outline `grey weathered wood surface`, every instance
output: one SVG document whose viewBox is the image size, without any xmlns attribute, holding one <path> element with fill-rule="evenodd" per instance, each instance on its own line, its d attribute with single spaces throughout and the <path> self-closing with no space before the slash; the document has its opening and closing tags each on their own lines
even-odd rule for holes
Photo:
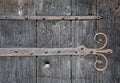
<svg viewBox="0 0 120 83">
<path fill-rule="evenodd" d="M 1 20 L 0 23 L 0 47 L 3 48 L 25 47 L 36 47 L 36 25 L 35 21 L 17 21 L 10 20 L 12 21 L 5 20 Z M 0 57 L 0 83 L 36 83 L 36 57 Z M 4 0 L 0 0 L 0 14 L 3 15 L 35 15 L 33 1 L 31 0 L 10 0 L 6 1 Z"/>
<path fill-rule="evenodd" d="M 97 83 L 120 83 L 120 41 L 119 43 L 120 39 L 120 3 L 119 5 L 120 1 L 120 0 L 98 0 L 97 3 L 97 14 L 103 17 L 104 19 L 98 21 L 97 24 L 97 33 L 98 31 L 103 32 L 110 37 L 108 37 L 109 39 L 109 41 L 108 48 L 112 48 L 113 50 L 113 55 L 112 53 L 109 57 L 108 55 L 107 57 L 109 61 L 109 65 L 106 71 L 102 72 L 97 72 Z"/>
<path fill-rule="evenodd" d="M 36 10 L 36 14 L 41 16 L 46 15 L 47 16 L 48 15 L 52 16 L 57 15 L 71 15 L 71 0 L 64 0 L 66 1 L 59 0 L 55 1 L 57 0 L 34 0 L 37 2 L 35 3 L 37 7 Z"/>
<path fill-rule="evenodd" d="M 49 57 L 38 57 L 37 62 L 37 82 L 40 83 L 38 82 L 45 83 L 70 83 L 71 81 L 71 72 L 70 74 L 71 70 L 71 67 L 70 56 L 53 56 Z M 41 22 L 39 20 L 38 24 L 38 28 L 37 31 L 38 35 L 37 46 L 40 47 L 50 47 L 48 48 L 57 47 L 69 47 L 70 43 L 71 43 L 70 32 L 70 22 L 66 21 L 68 22 L 62 21 L 50 21 L 52 22 L 47 21 Z M 48 65 L 49 63 L 49 67 L 46 67 L 46 65 Z M 48 63 L 48 64 L 46 63 L 47 61 Z"/>
<path fill-rule="evenodd" d="M 0 57 L 0 82 L 3 83 L 32 83 L 36 81 L 36 58 L 34 57 Z M 0 30 L 0 35 L 1 33 L 0 38 L 1 42 L 0 43 L 0 47 L 4 48 L 5 47 L 35 47 L 35 43 L 34 39 L 36 39 L 35 34 L 34 26 L 35 26 L 34 22 L 30 22 L 14 21 L 5 21 L 3 22 L 4 21 L 0 22 L 1 25 Z"/>
<path fill-rule="evenodd" d="M 91 56 L 87 57 L 84 57 L 86 58 L 76 56 L 75 58 L 73 55 L 72 60 L 72 70 L 71 68 L 72 72 L 72 83 L 97 83 L 96 80 L 96 73 L 97 73 L 95 69 L 93 67 L 95 66 L 93 65 L 95 60 L 94 58 L 96 58 Z M 93 38 L 96 31 L 96 22 L 95 20 L 91 20 L 89 21 L 74 21 L 72 22 L 73 30 L 73 47 L 75 47 L 81 44 L 86 45 L 84 46 L 95 48 L 95 43 Z M 96 15 L 96 0 L 72 0 L 72 15 L 82 15 L 80 16 L 89 15 Z"/>
<path fill-rule="evenodd" d="M 109 39 L 109 43 L 108 48 L 110 48 L 114 50 L 114 54 L 108 56 L 109 60 L 109 66 L 106 71 L 101 72 L 97 72 L 94 68 L 93 64 L 95 60 L 95 57 L 89 56 L 91 57 L 85 57 L 85 59 L 84 60 L 81 56 L 80 58 L 76 56 L 54 56 L 48 57 L 50 56 L 40 57 L 0 57 L 0 83 L 119 83 L 120 81 L 120 63 L 119 59 L 120 51 L 120 46 L 119 42 L 120 38 L 119 32 L 120 34 L 119 24 L 120 26 L 120 7 L 119 5 L 120 1 L 118 0 L 6 0 L 0 0 L 0 15 L 13 15 L 24 16 L 28 15 L 33 16 L 38 15 L 36 16 L 41 16 L 46 15 L 44 16 L 52 15 L 50 16 L 65 15 L 78 15 L 76 16 L 95 15 L 101 16 L 104 18 L 100 21 L 101 20 L 95 21 L 97 20 L 81 21 L 47 21 L 45 20 L 41 21 L 35 20 L 37 21 L 11 20 L 12 21 L 4 20 L 0 20 L 0 47 L 2 48 L 11 47 L 15 48 L 16 47 L 25 47 L 23 48 L 29 47 L 33 48 L 34 47 L 42 48 L 47 47 L 51 48 L 58 47 L 75 47 L 80 45 L 83 44 L 88 47 L 97 47 L 93 39 L 94 34 L 97 32 L 102 32 L 106 33 Z"/>
<path fill-rule="evenodd" d="M 37 60 L 37 83 L 71 83 L 71 65 L 70 56 L 52 56 L 50 57 L 38 57 Z M 38 21 L 37 24 L 37 47 L 47 47 L 51 48 L 58 47 L 56 48 L 63 47 L 69 47 L 72 42 L 71 39 L 72 41 L 70 34 L 71 36 L 71 29 L 70 22 L 68 21 Z M 37 3 L 37 15 L 53 15 L 51 16 L 58 15 L 71 15 L 71 1 L 69 0 L 38 0 L 36 1 L 43 3 L 41 4 Z"/>
</svg>

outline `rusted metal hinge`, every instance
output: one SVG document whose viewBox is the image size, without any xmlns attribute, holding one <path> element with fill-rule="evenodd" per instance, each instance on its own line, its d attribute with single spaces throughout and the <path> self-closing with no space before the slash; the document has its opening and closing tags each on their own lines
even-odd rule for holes
<svg viewBox="0 0 120 83">
<path fill-rule="evenodd" d="M 104 49 L 106 46 L 108 42 L 108 40 L 107 36 L 103 33 L 98 33 L 94 36 L 94 40 L 98 43 L 99 43 L 103 40 L 101 39 L 99 39 L 97 42 L 97 38 L 99 38 L 98 36 L 103 36 L 102 38 L 106 39 L 105 40 L 105 42 L 103 46 L 99 48 L 88 48 L 83 45 L 78 46 L 80 47 L 72 48 L 0 48 L 0 56 L 54 56 L 61 55 L 59 56 L 66 55 L 70 55 L 81 56 L 94 55 L 94 56 L 98 55 L 102 57 L 103 57 L 103 58 L 105 61 L 105 65 L 101 68 L 97 67 L 97 64 L 102 64 L 103 61 L 101 60 L 97 60 L 97 58 L 94 64 L 94 65 L 96 69 L 96 70 L 101 71 L 105 70 L 107 68 L 108 62 L 107 58 L 106 58 L 105 54 L 111 54 L 113 51 L 110 49 L 105 49 L 104 51 Z"/>
<path fill-rule="evenodd" d="M 97 16 L 0 16 L 0 20 L 89 20 L 100 19 L 103 17 Z"/>
</svg>

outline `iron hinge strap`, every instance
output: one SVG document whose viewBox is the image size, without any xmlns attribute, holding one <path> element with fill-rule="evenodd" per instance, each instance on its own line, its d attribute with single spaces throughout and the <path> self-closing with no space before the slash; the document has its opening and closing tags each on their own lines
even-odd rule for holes
<svg viewBox="0 0 120 83">
<path fill-rule="evenodd" d="M 99 42 L 103 39 L 101 39 L 97 41 L 96 38 L 99 36 L 103 36 L 105 40 L 105 42 L 103 46 L 102 47 L 93 49 L 94 48 L 88 48 L 83 45 L 78 46 L 80 47 L 72 48 L 0 48 L 0 56 L 54 56 L 58 55 L 63 56 L 61 55 L 65 56 L 63 55 L 70 55 L 83 56 L 90 55 L 88 54 L 95 55 L 99 55 L 104 58 L 105 62 L 105 63 L 104 67 L 100 68 L 96 65 L 99 63 L 100 64 L 104 61 L 100 60 L 96 60 L 94 64 L 94 65 L 96 69 L 96 70 L 101 71 L 105 70 L 107 68 L 108 62 L 107 58 L 106 58 L 105 54 L 111 54 L 113 52 L 112 49 L 104 49 L 106 46 L 108 42 L 107 36 L 103 33 L 97 33 L 94 38 L 94 39 L 97 43 L 101 43 Z"/>
<path fill-rule="evenodd" d="M 89 20 L 100 19 L 103 17 L 99 16 L 0 16 L 0 20 Z"/>
</svg>

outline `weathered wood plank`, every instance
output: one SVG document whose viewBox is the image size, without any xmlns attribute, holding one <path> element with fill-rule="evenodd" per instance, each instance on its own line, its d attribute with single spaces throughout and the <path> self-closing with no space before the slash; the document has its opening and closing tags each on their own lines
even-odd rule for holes
<svg viewBox="0 0 120 83">
<path fill-rule="evenodd" d="M 53 57 L 38 57 L 37 64 L 38 65 L 37 68 L 38 72 L 37 78 L 37 82 L 46 83 L 64 83 L 70 83 L 71 81 L 71 76 L 70 56 L 65 56 L 61 57 L 59 56 L 55 56 Z M 71 34 L 70 26 L 70 22 L 62 21 L 38 21 L 38 25 L 37 32 L 38 33 L 37 38 L 37 47 L 45 47 L 49 48 L 62 47 L 69 47 L 69 46 L 71 42 L 70 34 Z M 38 0 L 37 1 L 42 3 L 40 4 L 36 4 L 38 5 L 37 14 L 38 15 L 66 15 L 71 14 L 71 11 L 68 10 L 71 10 L 70 1 L 71 0 L 60 1 L 62 0 Z M 68 9 L 65 8 L 68 7 Z"/>
<path fill-rule="evenodd" d="M 109 61 L 109 65 L 106 71 L 102 72 L 98 72 L 97 77 L 99 78 L 97 82 L 100 83 L 120 83 L 120 73 L 119 75 L 120 69 L 120 61 L 119 63 L 120 55 L 119 57 L 120 53 L 119 55 L 120 50 L 120 46 L 119 43 L 120 45 L 119 39 L 120 41 L 120 28 L 119 30 L 120 22 L 120 18 L 119 20 L 120 12 L 120 0 L 98 0 L 97 5 L 97 12 L 99 16 L 100 14 L 103 18 L 103 19 L 98 21 L 98 26 L 97 24 L 98 29 L 97 31 L 106 33 L 109 37 L 107 38 L 109 38 L 109 42 L 108 47 L 109 48 L 113 49 L 113 54 L 111 54 L 111 55 L 107 57 Z M 100 46 L 99 44 L 98 46 Z"/>
<path fill-rule="evenodd" d="M 4 69 L 1 67 L 0 67 L 0 72 L 1 70 L 0 77 L 0 82 L 3 83 L 21 83 L 19 82 L 26 83 L 32 83 L 36 81 L 36 58 L 34 57 L 3 57 L 5 58 L 1 57 L 0 56 L 0 61 L 1 65 L 0 63 L 1 66 L 3 65 L 5 66 Z M 0 47 L 3 48 L 23 47 L 34 47 L 36 46 L 35 42 L 36 37 L 35 36 L 35 32 L 34 27 L 35 29 L 35 23 L 33 22 L 29 22 L 13 21 L 1 21 L 0 24 Z M 20 61 L 21 59 L 21 63 Z M 10 65 L 12 66 L 9 66 Z M 22 66 L 19 66 L 20 65 Z M 24 73 L 21 73 L 22 72 Z"/>
<path fill-rule="evenodd" d="M 36 73 L 38 73 L 37 78 L 37 82 L 46 83 L 63 83 L 61 82 L 66 83 L 70 83 L 71 81 L 71 75 L 70 71 L 71 73 L 70 62 L 70 56 L 64 56 L 66 55 L 62 56 L 63 57 L 56 55 L 58 56 L 44 57 L 38 57 L 38 59 L 37 64 L 38 64 L 37 68 L 38 72 Z M 71 43 L 70 30 L 70 22 L 64 21 L 42 21 L 44 22 L 39 22 L 38 27 L 38 39 L 37 43 L 38 47 L 48 47 L 54 49 L 52 48 L 59 47 L 69 47 Z"/>
<path fill-rule="evenodd" d="M 34 62 L 35 62 L 35 58 L 27 57 L 0 57 L 0 83 L 22 83 L 20 82 L 27 83 L 35 83 L 36 77 L 36 73 L 35 69 L 36 71 L 36 66 Z"/>
<path fill-rule="evenodd" d="M 10 20 L 12 21 L 4 20 L 2 21 L 0 21 L 0 47 L 3 48 L 24 47 L 36 47 L 36 34 L 35 21 L 17 21 Z M 0 83 L 35 83 L 36 81 L 36 57 L 0 57 Z M 0 14 L 3 15 L 17 15 L 21 16 L 22 15 L 35 15 L 34 5 L 33 4 L 33 0 L 7 0 L 9 1 L 4 0 L 0 0 Z"/>
<path fill-rule="evenodd" d="M 96 57 L 92 57 L 92 55 L 84 57 L 77 57 L 79 56 L 74 57 L 73 55 L 72 60 L 72 83 L 97 83 L 96 80 L 97 76 L 96 78 L 96 70 L 94 69 L 94 65 L 93 65 L 95 60 L 94 58 Z M 85 46 L 94 48 L 95 46 L 94 38 L 93 38 L 96 31 L 96 21 L 94 20 L 90 21 L 72 21 L 73 33 L 73 47 L 75 47 L 81 44 L 85 45 Z M 96 15 L 96 0 L 72 0 L 72 15 Z"/>
<path fill-rule="evenodd" d="M 61 56 L 63 57 L 58 56 L 55 56 L 51 57 L 38 57 L 37 62 L 37 74 L 38 72 L 37 78 L 37 82 L 44 83 L 71 83 L 71 68 L 70 56 Z M 70 22 L 64 21 L 38 21 L 37 34 L 37 47 L 44 47 L 48 48 L 48 47 L 52 48 L 65 47 L 69 47 L 71 42 L 71 38 L 70 35 L 71 33 Z M 50 16 L 59 15 L 71 15 L 71 1 L 69 0 L 36 0 L 37 2 L 37 14 L 38 16 L 41 15 L 47 16 L 52 15 Z"/>
<path fill-rule="evenodd" d="M 20 16 L 27 15 L 35 15 L 35 1 L 33 0 L 10 0 L 8 1 L 4 0 L 0 0 L 0 15 L 16 15 Z"/>
<path fill-rule="evenodd" d="M 38 70 L 37 68 L 38 72 L 38 82 L 45 83 L 57 83 L 55 82 L 60 83 L 70 83 L 71 82 L 70 67 L 70 59 L 69 61 L 70 57 L 66 56 L 60 57 L 62 56 L 55 56 L 53 57 L 39 57 L 38 60 L 39 61 L 38 66 Z"/>
<path fill-rule="evenodd" d="M 35 47 L 36 43 L 34 42 L 36 42 L 35 38 L 36 40 L 35 33 L 36 35 L 35 30 L 36 32 L 35 27 L 35 21 L 30 22 L 32 21 L 9 21 L 5 20 L 7 21 L 0 21 L 0 39 L 1 37 L 0 41 L 1 39 L 0 44 L 1 42 L 0 46 L 1 48 L 5 48 L 10 47 L 8 48 L 12 47 L 10 48 L 17 47 Z"/>
<path fill-rule="evenodd" d="M 76 15 L 80 16 L 84 15 L 82 16 L 87 15 L 96 15 L 96 6 L 95 8 L 96 4 L 96 0 L 72 0 L 72 15 Z"/>
<path fill-rule="evenodd" d="M 80 83 L 78 82 L 85 83 L 92 83 L 90 82 L 94 83 L 96 80 L 96 70 L 92 68 L 94 68 L 94 65 L 93 65 L 95 61 L 95 59 L 93 58 L 96 58 L 91 56 L 93 55 L 91 55 L 84 57 L 80 57 L 76 56 L 75 58 L 73 55 L 72 60 L 72 74 L 73 80 L 72 78 L 73 83 Z M 92 22 L 87 21 L 83 22 L 80 22 L 76 21 L 78 22 L 73 22 L 74 27 L 73 25 L 75 31 L 74 34 L 74 41 L 73 39 L 74 45 L 73 45 L 74 47 L 79 45 L 80 44 L 86 45 L 88 47 L 94 47 L 95 45 L 95 43 L 93 39 L 94 33 L 94 25 L 95 27 L 94 23 L 96 22 L 92 21 Z"/>
<path fill-rule="evenodd" d="M 41 47 L 44 48 L 42 47 L 47 48 L 51 48 L 49 47 L 53 48 L 56 47 L 60 45 L 60 37 L 59 39 L 60 31 L 59 33 L 60 27 L 57 26 L 59 26 L 56 21 L 51 21 L 53 22 L 49 21 L 38 21 L 37 30 L 37 46 L 41 48 Z"/>
<path fill-rule="evenodd" d="M 36 11 L 37 13 L 36 14 L 41 16 L 42 14 L 42 16 L 45 15 L 51 15 L 49 16 L 53 15 L 51 16 L 58 15 L 71 15 L 71 0 L 63 0 L 65 1 L 61 0 L 56 0 L 58 1 L 54 0 L 35 0 L 36 2 Z"/>
<path fill-rule="evenodd" d="M 37 82 L 46 83 L 64 83 L 69 83 L 71 82 L 70 75 L 71 77 L 70 70 L 70 56 L 65 56 L 61 57 L 59 56 L 55 56 L 53 57 L 38 57 L 37 64 L 38 64 L 37 68 L 38 72 L 37 78 Z M 38 21 L 38 30 L 37 28 L 38 33 L 37 38 L 38 38 L 37 42 L 37 46 L 40 47 L 52 47 L 50 48 L 57 47 L 64 47 L 69 45 L 69 41 L 67 40 L 69 37 L 70 26 L 70 22 L 58 21 Z M 37 15 L 66 15 L 71 14 L 71 11 L 69 11 L 71 6 L 70 5 L 70 0 L 63 1 L 59 0 L 55 1 L 57 0 L 36 0 L 42 3 L 42 5 L 40 4 L 38 4 L 37 13 Z M 66 10 L 65 9 L 66 7 L 70 7 Z M 63 35 L 65 36 L 66 38 L 63 39 Z M 64 40 L 62 42 L 61 38 L 62 39 Z M 64 41 L 64 44 L 61 43 Z M 62 32 L 63 34 L 62 36 Z M 66 32 L 68 33 L 65 33 Z"/>
</svg>

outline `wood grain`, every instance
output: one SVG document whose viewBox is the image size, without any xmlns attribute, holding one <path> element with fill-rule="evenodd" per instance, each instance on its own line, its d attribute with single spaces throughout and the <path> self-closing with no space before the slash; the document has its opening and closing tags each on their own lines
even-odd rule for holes
<svg viewBox="0 0 120 83">
<path fill-rule="evenodd" d="M 98 1 L 94 0 L 72 0 L 72 15 L 78 15 L 80 16 L 87 15 L 85 16 L 90 15 L 96 15 L 96 2 Z"/>
<path fill-rule="evenodd" d="M 37 82 L 44 83 L 70 83 L 71 81 L 71 67 L 70 56 L 61 56 L 63 57 L 57 56 L 53 56 L 49 57 L 38 57 L 37 62 Z M 68 21 L 38 21 L 37 24 L 37 47 L 41 47 L 42 48 L 44 47 L 49 48 L 47 47 L 52 48 L 65 47 L 69 47 L 72 41 L 71 37 L 70 22 Z M 64 0 L 66 1 L 60 0 L 38 0 L 36 1 L 40 3 L 38 4 L 37 2 L 37 16 L 42 15 L 46 16 L 50 15 L 52 16 L 57 15 L 55 16 L 62 15 L 71 15 L 71 1 L 69 0 Z"/>
<path fill-rule="evenodd" d="M 35 21 L 18 21 L 10 20 L 12 21 L 4 20 L 2 21 L 0 21 L 0 47 L 3 48 L 10 48 L 18 47 L 16 48 L 25 47 L 36 47 L 36 25 Z M 36 57 L 0 57 L 0 83 L 35 83 L 36 81 Z M 0 0 L 0 14 L 3 15 L 35 15 L 35 14 L 34 10 L 33 5 L 34 7 L 33 2 L 32 0 L 10 0 L 8 1 L 4 0 Z"/>
<path fill-rule="evenodd" d="M 120 1 L 118 0 L 102 0 L 104 1 L 98 0 L 97 5 L 97 11 L 98 15 L 102 16 L 103 18 L 103 19 L 98 21 L 97 24 L 98 22 L 97 27 L 98 27 L 97 31 L 102 32 L 104 32 L 108 37 L 109 35 L 108 39 L 109 37 L 109 43 L 107 48 L 109 48 L 113 49 L 113 54 L 111 54 L 111 55 L 107 57 L 109 61 L 109 65 L 106 71 L 102 72 L 98 72 L 97 77 L 98 78 L 99 78 L 97 82 L 100 83 L 120 83 L 120 73 L 119 75 L 120 69 L 120 64 L 119 60 L 120 58 L 119 54 L 120 55 L 119 53 L 120 49 L 119 51 L 120 44 L 119 46 L 120 34 L 119 36 L 120 30 L 119 31 L 120 19 L 119 20 L 120 13 L 120 3 L 119 5 Z M 99 44 L 98 46 L 100 46 Z"/>
<path fill-rule="evenodd" d="M 57 0 L 35 0 L 36 2 L 36 14 L 39 15 L 43 15 L 41 16 L 45 15 L 49 15 L 51 16 L 58 15 L 71 15 L 71 0 L 64 0 L 66 1 L 60 0 L 55 1 Z"/>
<path fill-rule="evenodd" d="M 97 83 L 96 80 L 96 70 L 94 68 L 94 64 L 93 66 L 95 59 L 96 58 L 91 56 L 93 55 L 88 55 L 90 56 L 82 57 L 76 57 L 78 56 L 74 57 L 73 55 L 72 60 L 72 83 Z M 96 31 L 96 22 L 95 20 L 92 20 L 88 21 L 72 21 L 73 33 L 73 39 L 72 37 L 73 43 L 73 47 L 75 47 L 81 45 L 86 45 L 84 46 L 95 48 L 95 45 L 94 38 L 93 38 Z M 96 15 L 96 0 L 73 0 L 72 3 L 72 15 Z"/>
<path fill-rule="evenodd" d="M 2 48 L 7 48 L 12 47 L 10 48 L 17 47 L 34 47 L 36 46 L 35 41 L 36 43 L 35 38 L 36 40 L 34 26 L 35 26 L 34 22 L 30 22 L 14 21 L 2 21 L 1 23 L 0 21 L 1 26 L 0 27 L 0 41 L 1 39 L 0 46 Z M 36 71 L 36 58 L 34 57 L 0 57 L 0 61 L 1 65 L 0 63 L 1 66 L 5 66 L 4 69 L 1 67 L 0 68 L 1 73 L 0 74 L 1 75 L 0 78 L 1 79 L 0 82 L 3 83 L 14 83 L 12 82 L 19 83 L 19 82 L 26 83 L 31 83 L 36 81 L 35 77 Z M 12 66 L 9 66 L 10 65 Z M 8 76 L 10 77 L 7 77 Z"/>
<path fill-rule="evenodd" d="M 109 43 L 107 48 L 113 49 L 113 54 L 107 57 L 109 61 L 109 66 L 106 71 L 100 72 L 96 71 L 93 65 L 96 57 L 89 56 L 85 57 L 69 56 L 56 56 L 32 57 L 0 57 L 0 83 L 120 83 L 120 46 L 120 34 L 119 36 L 120 31 L 119 26 L 120 28 L 120 0 L 0 0 L 0 15 L 13 15 L 17 16 L 21 19 L 26 19 L 24 20 L 10 20 L 10 21 L 5 18 L 7 20 L 0 20 L 0 47 L 3 48 L 16 48 L 14 47 L 21 48 L 58 48 L 62 47 L 65 48 L 72 47 L 76 47 L 82 44 L 88 47 L 92 47 L 92 48 L 101 46 L 101 44 L 96 45 L 93 39 L 95 33 L 99 32 L 103 32 L 107 35 L 109 39 Z M 28 16 L 36 16 L 36 18 L 40 16 L 64 16 L 62 15 L 69 16 L 86 16 L 90 15 L 95 16 L 102 16 L 104 19 L 96 21 L 97 20 L 87 20 L 79 21 L 75 17 L 73 22 L 69 17 L 68 21 L 64 21 L 65 19 L 53 21 L 47 21 L 43 18 L 39 18 L 43 21 L 34 20 L 28 21 L 29 18 L 20 18 L 22 16 Z"/>
<path fill-rule="evenodd" d="M 4 0 L 0 0 L 0 15 L 16 15 L 20 16 L 27 15 L 35 15 L 35 1 L 33 0 L 10 0 L 8 1 Z"/>
<path fill-rule="evenodd" d="M 56 82 L 60 83 L 64 82 L 62 83 L 70 83 L 71 81 L 71 72 L 70 74 L 71 70 L 70 65 L 71 65 L 70 58 L 70 56 L 52 56 L 50 57 L 38 57 L 37 62 L 38 66 L 37 67 L 38 72 L 36 73 L 38 73 L 37 78 L 37 82 L 46 83 L 56 83 Z M 38 38 L 37 42 L 38 47 L 47 47 L 52 48 L 59 47 L 57 48 L 62 47 L 69 47 L 71 43 L 70 30 L 70 22 L 64 21 L 46 21 L 42 22 L 39 22 L 38 29 Z M 47 67 L 45 66 L 50 65 Z"/>
</svg>

